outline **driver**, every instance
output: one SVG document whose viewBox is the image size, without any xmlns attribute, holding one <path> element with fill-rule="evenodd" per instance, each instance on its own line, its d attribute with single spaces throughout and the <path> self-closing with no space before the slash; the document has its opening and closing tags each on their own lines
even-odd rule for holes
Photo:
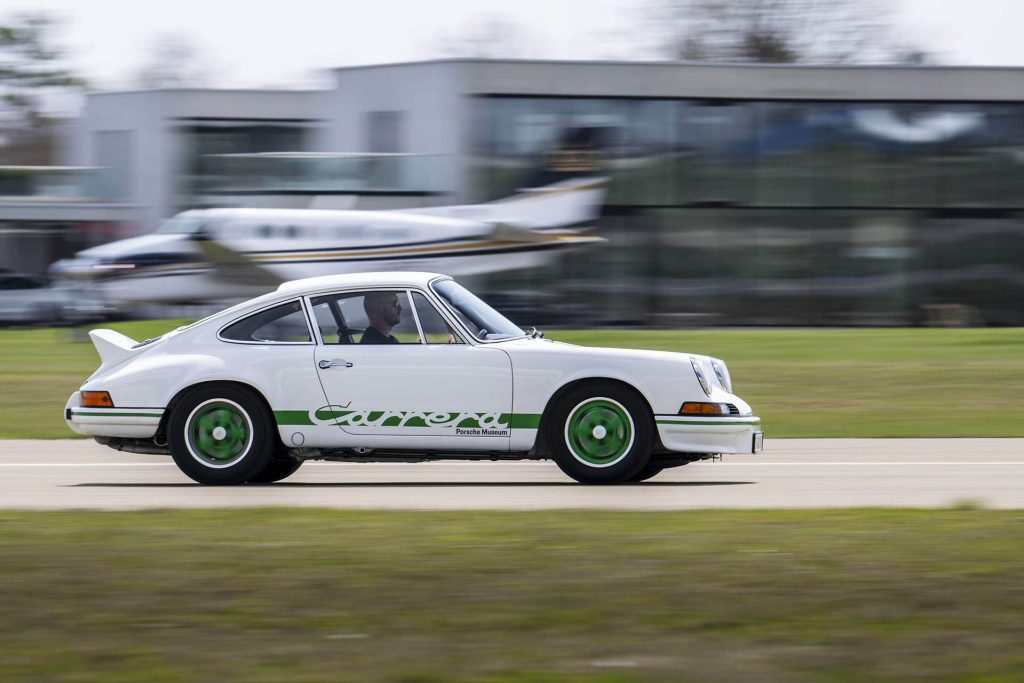
<svg viewBox="0 0 1024 683">
<path fill-rule="evenodd" d="M 369 325 L 360 339 L 360 344 L 395 344 L 399 343 L 398 339 L 391 334 L 391 330 L 401 322 L 402 307 L 397 292 L 371 292 L 364 296 L 363 306 L 369 321 Z"/>
</svg>

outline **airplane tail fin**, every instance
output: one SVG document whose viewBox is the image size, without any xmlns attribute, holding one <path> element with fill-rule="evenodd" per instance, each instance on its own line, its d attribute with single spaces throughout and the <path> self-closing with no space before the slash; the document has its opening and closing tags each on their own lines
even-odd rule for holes
<svg viewBox="0 0 1024 683">
<path fill-rule="evenodd" d="M 524 189 L 509 197 L 485 204 L 490 213 L 489 220 L 512 224 L 533 229 L 571 228 L 581 226 L 591 222 L 599 216 L 608 185 L 607 178 L 581 177 L 561 181 L 540 187 Z"/>
<path fill-rule="evenodd" d="M 406 209 L 405 212 L 495 223 L 510 224 L 534 230 L 569 229 L 582 226 L 595 220 L 599 215 L 608 187 L 608 179 L 602 172 L 599 152 L 607 129 L 596 126 L 572 126 L 561 131 L 558 142 L 538 158 L 535 166 L 527 171 L 519 190 L 504 198 L 482 204 Z"/>
</svg>

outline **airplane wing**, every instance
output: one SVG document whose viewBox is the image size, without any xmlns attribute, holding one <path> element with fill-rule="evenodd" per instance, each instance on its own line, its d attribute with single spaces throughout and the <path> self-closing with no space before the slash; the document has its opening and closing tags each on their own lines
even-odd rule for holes
<svg viewBox="0 0 1024 683">
<path fill-rule="evenodd" d="M 599 215 L 608 184 L 607 178 L 582 177 L 565 180 L 541 187 L 524 189 L 509 197 L 482 204 L 402 209 L 397 212 L 457 219 L 498 223 L 510 223 L 529 228 L 546 230 L 584 225 L 594 221 Z"/>
<path fill-rule="evenodd" d="M 575 244 L 598 243 L 608 241 L 604 238 L 593 235 L 586 235 L 574 230 L 539 231 L 511 223 L 497 222 L 493 226 L 486 238 L 496 242 L 524 243 L 561 242 L 571 242 Z"/>
<path fill-rule="evenodd" d="M 248 256 L 202 234 L 197 234 L 192 238 L 214 270 L 218 279 L 232 285 L 261 286 L 271 289 L 275 288 L 285 280 L 252 260 Z"/>
</svg>

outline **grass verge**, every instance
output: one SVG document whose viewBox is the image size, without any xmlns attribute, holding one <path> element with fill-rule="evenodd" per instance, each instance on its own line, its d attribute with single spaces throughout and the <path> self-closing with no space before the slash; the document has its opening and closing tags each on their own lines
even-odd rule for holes
<svg viewBox="0 0 1024 683">
<path fill-rule="evenodd" d="M 635 331 L 622 330 L 554 331 L 550 335 L 553 339 L 588 345 L 685 351 L 717 356 L 728 362 L 739 395 L 752 404 L 762 418 L 769 437 L 901 437 L 1024 436 L 1024 338 L 1024 329 L 960 329 Z M 99 364 L 91 343 L 72 343 L 72 335 L 84 336 L 84 332 L 46 329 L 0 331 L 0 438 L 56 438 L 72 436 L 60 416 L 65 400 Z M 161 334 L 181 321 L 150 321 L 110 325 L 136 339 Z"/>
<path fill-rule="evenodd" d="M 1023 513 L 977 510 L 921 511 L 709 511 L 678 513 L 376 513 L 315 510 L 254 509 L 125 513 L 0 513 L 0 680 L 208 680 L 508 681 L 989 681 L 1020 680 L 1024 672 Z"/>
</svg>

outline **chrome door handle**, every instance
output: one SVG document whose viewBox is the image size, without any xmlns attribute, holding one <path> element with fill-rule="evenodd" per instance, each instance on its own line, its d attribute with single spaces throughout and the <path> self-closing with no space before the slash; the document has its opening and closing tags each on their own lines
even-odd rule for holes
<svg viewBox="0 0 1024 683">
<path fill-rule="evenodd" d="M 326 369 L 333 367 L 341 367 L 348 368 L 353 367 L 353 363 L 339 359 L 325 360 L 327 359 L 318 361 L 319 368 Z"/>
</svg>

